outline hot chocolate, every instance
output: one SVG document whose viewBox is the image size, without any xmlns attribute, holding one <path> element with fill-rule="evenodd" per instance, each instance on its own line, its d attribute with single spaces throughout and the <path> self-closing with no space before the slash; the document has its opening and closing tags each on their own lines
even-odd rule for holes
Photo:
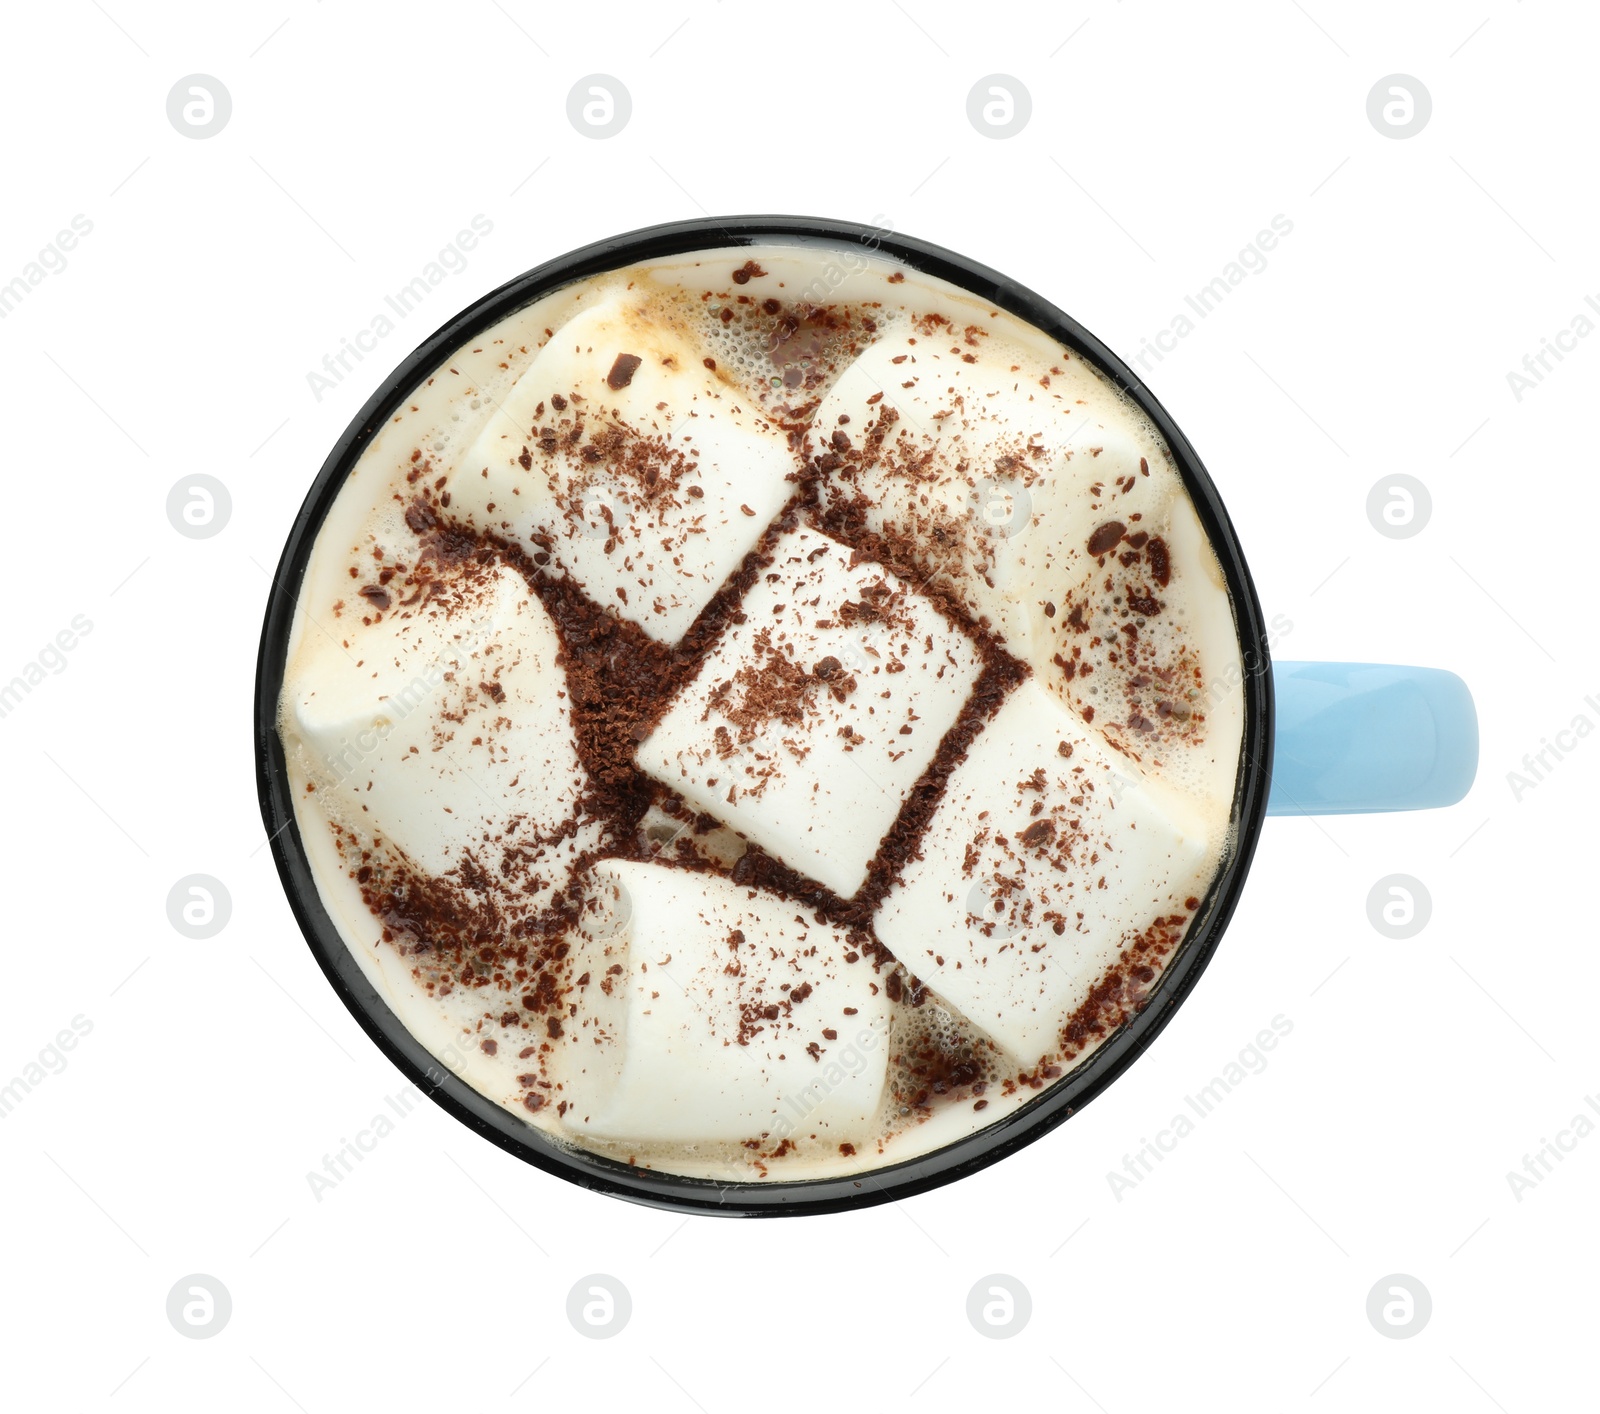
<svg viewBox="0 0 1600 1414">
<path fill-rule="evenodd" d="M 607 273 L 542 298 L 452 353 L 369 443 L 320 530 L 299 598 L 279 722 L 305 843 L 325 905 L 367 974 L 408 1030 L 482 1092 L 556 1139 L 645 1167 L 727 1181 L 778 1181 L 868 1170 L 924 1153 L 996 1121 L 1066 1074 L 1149 1002 L 1226 854 L 1243 722 L 1234 613 L 1219 567 L 1162 437 L 1098 369 L 1010 314 L 881 256 L 798 242 L 702 252 Z"/>
</svg>

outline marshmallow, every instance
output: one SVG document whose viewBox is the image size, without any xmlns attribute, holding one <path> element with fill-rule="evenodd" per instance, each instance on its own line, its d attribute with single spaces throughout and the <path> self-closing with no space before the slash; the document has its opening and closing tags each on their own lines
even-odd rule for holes
<svg viewBox="0 0 1600 1414">
<path fill-rule="evenodd" d="M 872 1134 L 885 1082 L 888 1006 L 868 961 L 859 958 L 843 932 L 783 898 L 739 886 L 719 876 L 662 865 L 606 860 L 595 865 L 573 966 L 590 977 L 555 1063 L 564 1124 L 576 1134 L 641 1143 L 823 1139 L 864 1140 Z"/>
<path fill-rule="evenodd" d="M 559 887 L 584 831 L 547 846 L 574 815 L 585 783 L 565 697 L 552 694 L 559 642 L 544 608 L 514 571 L 494 569 L 480 582 L 456 581 L 451 594 L 404 606 L 397 586 L 394 606 L 379 611 L 356 599 L 369 623 L 349 623 L 357 611 L 347 607 L 338 623 L 345 641 L 307 639 L 317 658 L 295 677 L 291 722 L 322 807 L 368 838 L 388 840 L 427 873 L 442 874 L 455 867 L 466 853 L 515 847 L 548 888 Z"/>
<path fill-rule="evenodd" d="M 447 477 L 443 498 L 449 515 L 518 543 L 550 570 L 572 576 L 592 599 L 666 643 L 678 642 L 793 494 L 795 462 L 784 433 L 746 397 L 705 367 L 700 351 L 672 328 L 649 319 L 639 297 L 623 293 L 577 315 L 549 340 Z"/>
<path fill-rule="evenodd" d="M 873 928 L 900 960 L 1029 1068 L 1058 1050 L 1063 1025 L 1125 948 L 1156 920 L 1187 916 L 1186 900 L 1205 893 L 1216 852 L 1201 815 L 1186 798 L 1140 778 L 1035 683 L 1016 688 L 952 774 L 918 851 L 878 909 Z"/>
<path fill-rule="evenodd" d="M 969 638 L 953 630 L 927 599 L 888 571 L 814 529 L 797 529 L 778 538 L 771 563 L 750 588 L 734 621 L 636 754 L 639 767 L 787 864 L 846 898 L 859 891 L 880 842 L 965 703 L 982 665 Z"/>
</svg>

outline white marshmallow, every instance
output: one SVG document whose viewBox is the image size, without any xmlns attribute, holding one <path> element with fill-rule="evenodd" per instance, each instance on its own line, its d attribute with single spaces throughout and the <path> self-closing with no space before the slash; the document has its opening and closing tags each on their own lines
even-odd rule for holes
<svg viewBox="0 0 1600 1414">
<path fill-rule="evenodd" d="M 445 488 L 449 515 L 518 542 L 537 558 L 549 554 L 551 569 L 570 574 L 595 601 L 666 643 L 679 640 L 794 492 L 795 460 L 784 433 L 741 393 L 704 367 L 701 351 L 670 327 L 647 318 L 639 297 L 620 293 L 576 316 L 549 340 L 448 476 Z M 632 370 L 619 369 L 619 356 L 640 360 Z"/>
<path fill-rule="evenodd" d="M 861 1140 L 871 1134 L 885 1082 L 888 1006 L 867 959 L 843 961 L 853 951 L 844 933 L 787 900 L 736 885 L 724 878 L 667 866 L 610 860 L 597 864 L 574 967 L 592 976 L 557 1062 L 564 1123 L 576 1133 L 643 1143 L 801 1139 Z"/>
<path fill-rule="evenodd" d="M 469 587 L 458 584 L 450 612 L 440 599 L 373 612 L 358 598 L 336 623 L 346 643 L 307 639 L 315 657 L 300 668 L 292 683 L 292 722 L 323 808 L 366 836 L 390 841 L 426 873 L 441 874 L 456 866 L 468 850 L 480 856 L 500 844 L 533 851 L 522 856 L 549 888 L 560 887 L 583 831 L 551 847 L 537 844 L 572 819 L 585 783 L 564 694 L 556 696 L 558 638 L 545 610 L 516 573 L 498 568 L 489 580 Z M 374 621 L 349 623 L 358 611 Z"/>
<path fill-rule="evenodd" d="M 728 627 L 690 683 L 635 755 L 638 766 L 791 866 L 846 898 L 860 889 L 879 844 L 967 699 L 982 665 L 970 640 L 950 627 L 926 598 L 875 562 L 853 563 L 853 550 L 810 528 L 780 536 L 772 563 L 757 579 L 741 604 L 742 618 Z"/>
<path fill-rule="evenodd" d="M 1173 478 L 1142 473 L 1138 462 L 1160 456 L 1153 441 L 1145 446 L 1104 390 L 1091 407 L 1079 404 L 1084 376 L 1070 361 L 1042 387 L 1032 373 L 1010 372 L 975 325 L 970 348 L 958 330 L 917 331 L 903 316 L 851 365 L 823 402 L 814 421 L 819 449 L 843 416 L 855 452 L 850 464 L 823 485 L 829 501 L 861 499 L 869 529 L 893 529 L 917 545 L 920 562 L 957 592 L 974 615 L 987 618 L 1014 654 L 1027 658 L 1035 616 L 1050 584 L 1065 586 L 1093 563 L 1084 546 L 1096 526 L 1112 518 L 1158 514 L 1172 496 Z"/>
<path fill-rule="evenodd" d="M 1094 735 L 1035 684 L 1027 681 L 1013 692 L 952 775 L 919 850 L 873 919 L 876 932 L 902 962 L 1029 1067 L 1057 1051 L 1063 1024 L 1120 954 L 1152 921 L 1185 915 L 1187 897 L 1204 893 L 1215 856 L 1202 819 L 1184 798 L 1128 772 Z"/>
</svg>

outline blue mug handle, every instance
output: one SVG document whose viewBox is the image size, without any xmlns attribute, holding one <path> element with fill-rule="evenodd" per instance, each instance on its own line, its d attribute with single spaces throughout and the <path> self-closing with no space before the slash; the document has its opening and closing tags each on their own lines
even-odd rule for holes
<svg viewBox="0 0 1600 1414">
<path fill-rule="evenodd" d="M 1467 794 L 1476 773 L 1479 746 L 1477 716 L 1470 692 L 1460 677 L 1443 670 L 1407 666 L 1349 663 L 1277 662 L 1272 665 L 1276 703 L 1274 761 L 1267 810 L 1268 815 L 1373 813 L 1433 808 L 1455 804 Z"/>
</svg>

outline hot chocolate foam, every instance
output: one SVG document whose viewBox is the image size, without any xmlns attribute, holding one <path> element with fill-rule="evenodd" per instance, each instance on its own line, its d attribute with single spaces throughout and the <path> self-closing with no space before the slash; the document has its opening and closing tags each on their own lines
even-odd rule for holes
<svg viewBox="0 0 1600 1414">
<path fill-rule="evenodd" d="M 547 297 L 473 339 L 416 391 L 367 447 L 319 533 L 291 643 L 281 722 L 303 837 L 331 917 L 403 1023 L 477 1088 L 551 1136 L 635 1163 L 721 1179 L 793 1179 L 868 1168 L 920 1154 L 1002 1117 L 1082 1060 L 1146 1003 L 1205 894 L 1226 847 L 1242 723 L 1233 614 L 1219 569 L 1163 440 L 1097 369 L 1006 313 L 885 259 L 853 253 L 842 283 L 830 248 L 796 244 L 689 255 L 616 272 Z"/>
</svg>

